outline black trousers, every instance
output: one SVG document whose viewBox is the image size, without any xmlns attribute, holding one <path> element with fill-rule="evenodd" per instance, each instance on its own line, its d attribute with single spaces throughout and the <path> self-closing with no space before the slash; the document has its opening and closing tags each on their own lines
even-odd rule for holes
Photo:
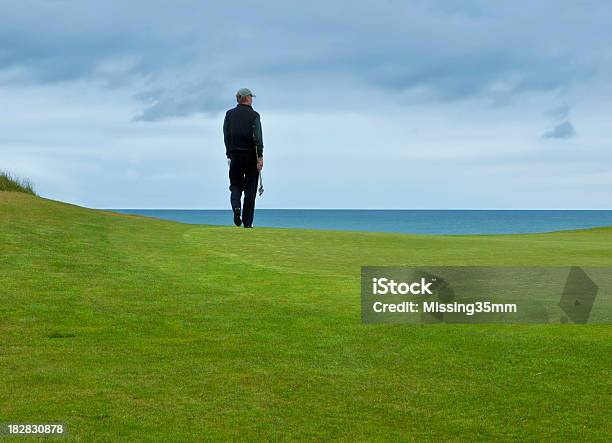
<svg viewBox="0 0 612 443">
<path fill-rule="evenodd" d="M 242 216 L 243 224 L 247 226 L 252 225 L 253 220 L 259 173 L 257 169 L 257 159 L 254 151 L 233 151 L 231 154 L 231 161 L 229 170 L 230 188 L 231 196 L 230 198 L 232 209 L 241 208 L 241 196 L 244 191 L 244 201 L 242 209 Z"/>
</svg>

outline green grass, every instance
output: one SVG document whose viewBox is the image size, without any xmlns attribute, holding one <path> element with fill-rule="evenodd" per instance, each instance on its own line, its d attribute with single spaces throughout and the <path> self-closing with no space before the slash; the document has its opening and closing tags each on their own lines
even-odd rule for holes
<svg viewBox="0 0 612 443">
<path fill-rule="evenodd" d="M 36 195 L 34 189 L 33 185 L 29 179 L 20 178 L 6 171 L 0 171 L 0 191 L 20 192 L 32 195 Z"/>
<path fill-rule="evenodd" d="M 67 422 L 72 439 L 99 440 L 308 439 L 379 440 L 610 440 L 611 383 L 612 325 L 364 325 L 360 323 L 359 278 L 360 265 L 612 265 L 612 228 L 546 234 L 489 236 L 427 236 L 262 228 L 252 229 L 190 225 L 91 210 L 17 193 L 0 192 L 0 422 Z"/>
</svg>

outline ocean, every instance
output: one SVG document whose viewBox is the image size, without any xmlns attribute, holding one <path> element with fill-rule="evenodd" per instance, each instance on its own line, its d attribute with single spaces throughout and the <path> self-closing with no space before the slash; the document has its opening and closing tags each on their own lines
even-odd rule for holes
<svg viewBox="0 0 612 443">
<path fill-rule="evenodd" d="M 357 231 L 452 235 L 463 234 L 498 234 L 535 233 L 606 226 L 612 226 L 612 210 L 379 210 L 357 209 L 343 210 L 337 209 L 256 209 L 253 227 L 275 227 Z M 193 224 L 204 224 L 233 226 L 232 210 L 181 210 L 159 209 L 109 209 L 113 211 L 128 214 L 135 214 Z"/>
</svg>

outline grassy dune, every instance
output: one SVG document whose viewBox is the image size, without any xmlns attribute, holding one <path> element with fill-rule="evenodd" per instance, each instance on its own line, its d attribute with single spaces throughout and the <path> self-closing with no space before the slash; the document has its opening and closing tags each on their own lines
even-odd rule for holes
<svg viewBox="0 0 612 443">
<path fill-rule="evenodd" d="M 29 180 L 20 178 L 6 171 L 0 171 L 0 191 L 21 192 L 32 195 L 36 195 L 32 182 Z"/>
<path fill-rule="evenodd" d="M 612 265 L 612 228 L 534 235 L 474 236 L 426 236 L 262 228 L 250 229 L 190 225 L 91 210 L 13 192 L 0 193 L 0 422 L 66 422 L 71 439 L 97 440 L 304 439 L 381 439 L 610 440 L 612 408 L 612 325 L 361 325 L 359 302 L 360 265 Z"/>
</svg>

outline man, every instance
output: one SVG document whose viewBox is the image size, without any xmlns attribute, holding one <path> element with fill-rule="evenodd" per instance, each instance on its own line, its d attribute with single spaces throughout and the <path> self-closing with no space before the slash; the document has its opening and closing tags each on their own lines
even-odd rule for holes
<svg viewBox="0 0 612 443">
<path fill-rule="evenodd" d="M 254 94 L 247 88 L 242 88 L 236 93 L 237 106 L 227 111 L 223 124 L 224 139 L 229 167 L 230 190 L 231 194 L 230 200 L 234 216 L 234 222 L 237 227 L 243 224 L 244 228 L 252 228 L 259 172 L 263 169 L 263 140 L 260 116 L 252 107 Z M 241 200 L 242 192 L 244 192 L 244 202 L 241 212 Z"/>
</svg>

